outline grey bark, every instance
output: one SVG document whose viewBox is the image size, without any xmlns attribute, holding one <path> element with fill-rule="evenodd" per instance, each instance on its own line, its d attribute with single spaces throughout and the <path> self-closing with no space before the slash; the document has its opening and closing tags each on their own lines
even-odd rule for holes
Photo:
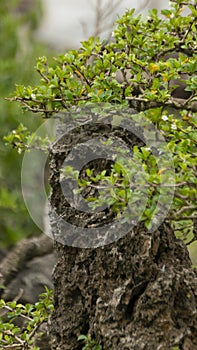
<svg viewBox="0 0 197 350">
<path fill-rule="evenodd" d="M 44 285 L 51 289 L 53 288 L 51 276 L 53 267 L 56 261 L 53 251 L 53 241 L 47 236 L 43 234 L 43 235 L 36 237 L 24 239 L 17 244 L 2 260 L 0 266 L 0 284 L 4 286 L 4 289 L 0 290 L 0 296 L 6 300 L 10 301 L 16 298 L 24 303 L 35 303 L 38 299 L 40 294 L 45 291 Z"/>
</svg>

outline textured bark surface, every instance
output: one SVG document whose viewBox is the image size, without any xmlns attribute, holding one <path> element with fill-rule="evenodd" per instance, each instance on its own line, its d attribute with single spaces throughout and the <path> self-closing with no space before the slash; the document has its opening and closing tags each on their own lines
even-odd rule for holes
<svg viewBox="0 0 197 350">
<path fill-rule="evenodd" d="M 197 273 L 192 269 L 190 259 L 186 247 L 181 241 L 176 239 L 169 224 L 164 223 L 152 233 L 148 232 L 142 223 L 132 228 L 126 235 L 112 243 L 105 246 L 91 249 L 79 248 L 64 245 L 64 237 L 72 233 L 63 231 L 52 211 L 51 213 L 52 231 L 55 239 L 62 243 L 56 243 L 56 249 L 58 256 L 58 262 L 54 271 L 54 293 L 55 311 L 51 319 L 52 348 L 59 350 L 77 350 L 82 349 L 82 345 L 77 342 L 77 337 L 81 334 L 91 334 L 102 346 L 103 350 L 168 350 L 172 349 L 191 350 L 197 350 Z M 72 245 L 80 244 L 80 227 L 88 227 L 96 223 L 103 223 L 103 218 L 97 214 L 93 216 L 73 209 L 62 193 L 60 170 L 63 162 L 73 146 L 100 134 L 113 137 L 118 136 L 128 140 L 129 145 L 137 144 L 141 145 L 143 142 L 118 128 L 103 127 L 95 125 L 65 134 L 54 146 L 51 156 L 51 185 L 52 189 L 51 200 L 51 206 L 59 216 L 78 227 L 78 233 L 69 238 Z M 106 223 L 114 218 L 105 213 Z M 82 156 L 79 146 L 79 158 Z"/>
<path fill-rule="evenodd" d="M 55 312 L 53 316 L 51 325 L 54 337 L 54 349 L 81 349 L 76 340 L 79 334 L 92 333 L 103 346 L 103 350 L 114 349 L 140 349 L 163 349 L 167 350 L 177 346 L 184 350 L 197 349 L 197 321 L 196 317 L 197 293 L 197 277 L 191 266 L 187 251 L 183 243 L 174 239 L 170 226 L 162 225 L 159 230 L 152 235 L 148 234 L 141 225 L 137 227 L 123 239 L 102 249 L 89 250 L 58 246 L 59 261 L 54 273 L 55 295 Z"/>
</svg>

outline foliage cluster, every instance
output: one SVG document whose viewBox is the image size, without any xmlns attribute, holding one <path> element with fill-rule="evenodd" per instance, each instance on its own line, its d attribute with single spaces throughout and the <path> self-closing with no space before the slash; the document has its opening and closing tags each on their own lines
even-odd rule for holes
<svg viewBox="0 0 197 350">
<path fill-rule="evenodd" d="M 21 102 L 24 107 L 34 112 L 43 112 L 47 118 L 51 113 L 80 104 L 107 102 L 123 104 L 131 100 L 130 105 L 141 110 L 145 106 L 141 106 L 142 103 L 148 107 L 170 106 L 191 111 L 197 108 L 192 104 L 196 99 L 196 36 L 196 6 L 190 5 L 192 15 L 185 17 L 181 16 L 182 2 L 178 0 L 172 10 L 163 10 L 164 19 L 159 18 L 156 10 L 151 11 L 149 17 L 146 21 L 142 20 L 141 16 L 133 17 L 134 10 L 127 11 L 117 22 L 117 26 L 113 33 L 114 41 L 108 43 L 102 42 L 97 38 L 92 37 L 87 41 L 82 43 L 82 47 L 79 51 L 73 50 L 56 58 L 53 67 L 49 65 L 46 57 L 39 57 L 35 68 L 41 77 L 40 84 L 35 87 L 18 85 L 16 91 L 16 96 L 12 99 Z M 176 89 L 176 85 L 170 86 L 169 81 L 178 78 L 186 83 L 186 90 L 191 92 L 191 97 L 180 104 L 172 98 L 171 92 Z M 175 52 L 179 52 L 178 58 L 165 59 L 166 55 Z M 122 74 L 122 81 L 116 78 L 118 73 Z M 181 74 L 188 74 L 188 78 L 183 78 Z"/>
<path fill-rule="evenodd" d="M 141 16 L 133 17 L 134 10 L 128 10 L 117 22 L 113 34 L 113 42 L 101 42 L 99 38 L 92 37 L 87 41 L 82 43 L 82 47 L 78 50 L 73 50 L 54 59 L 54 64 L 49 65 L 47 57 L 40 57 L 35 67 L 41 78 L 38 86 L 30 86 L 18 85 L 16 89 L 16 95 L 9 100 L 20 102 L 23 108 L 36 113 L 41 112 L 46 119 L 61 110 L 68 110 L 74 106 L 93 106 L 105 103 L 109 106 L 131 107 L 135 109 L 153 123 L 164 137 L 167 143 L 167 150 L 172 153 L 175 170 L 175 195 L 168 218 L 174 223 L 176 231 L 183 234 L 186 242 L 196 240 L 196 210 L 197 182 L 196 178 L 197 150 L 197 134 L 196 130 L 197 120 L 197 50 L 196 46 L 197 24 L 197 6 L 196 2 L 178 0 L 172 2 L 172 9 L 162 11 L 163 17 L 159 17 L 156 10 L 152 10 L 146 20 L 142 20 Z M 111 176 L 97 175 L 96 180 L 89 169 L 89 179 L 83 184 L 79 182 L 79 186 L 104 185 L 108 192 L 103 193 L 98 204 L 102 204 L 102 199 L 110 205 L 122 209 L 127 205 L 129 198 L 135 199 L 126 179 L 120 183 L 124 170 L 124 163 L 119 170 L 116 163 L 112 168 Z M 166 168 L 160 169 L 156 166 L 156 161 L 147 147 L 133 149 L 134 156 L 145 172 L 150 194 L 147 208 L 142 219 L 149 225 L 157 205 L 157 199 L 162 190 L 156 188 L 167 175 Z M 190 11 L 190 16 L 185 16 L 180 15 L 186 3 Z M 183 85 L 182 92 L 183 96 L 178 94 L 180 86 L 180 81 Z M 113 193 L 109 190 L 109 185 L 113 185 Z M 94 198 L 88 200 L 95 202 Z M 128 166 L 126 172 L 128 176 Z"/>
<path fill-rule="evenodd" d="M 38 302 L 34 304 L 28 304 L 24 305 L 20 304 L 15 301 L 9 302 L 5 302 L 4 300 L 0 300 L 0 349 L 6 349 L 25 350 L 29 349 L 34 350 L 39 350 L 39 347 L 35 346 L 35 339 L 37 340 L 42 337 L 43 334 L 41 326 L 48 321 L 49 317 L 53 310 L 53 301 L 52 294 L 54 293 L 46 288 L 46 292 L 40 295 L 40 298 Z"/>
<path fill-rule="evenodd" d="M 30 350 L 38 350 L 41 348 L 36 344 L 43 343 L 42 338 L 47 333 L 47 325 L 54 308 L 53 301 L 53 291 L 46 288 L 46 292 L 40 295 L 39 301 L 34 304 L 28 304 L 24 305 L 16 302 L 17 301 L 5 302 L 2 298 L 0 301 L 0 349 Z M 81 335 L 77 338 L 80 343 L 84 344 L 82 350 L 102 350 L 102 347 L 89 335 Z M 45 347 L 47 341 L 44 337 Z M 46 325 L 46 328 L 41 326 Z"/>
<path fill-rule="evenodd" d="M 102 350 L 102 346 L 97 343 L 94 339 L 92 339 L 91 335 L 81 335 L 78 337 L 78 341 L 83 341 L 85 344 L 82 349 L 83 350 Z"/>
</svg>

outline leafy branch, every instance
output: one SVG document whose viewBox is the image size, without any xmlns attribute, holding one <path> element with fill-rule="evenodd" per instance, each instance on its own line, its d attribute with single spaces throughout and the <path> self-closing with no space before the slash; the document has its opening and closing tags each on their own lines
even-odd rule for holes
<svg viewBox="0 0 197 350">
<path fill-rule="evenodd" d="M 40 349 L 38 347 L 34 346 L 35 336 L 38 338 L 42 336 L 41 326 L 46 323 L 53 310 L 52 296 L 52 292 L 46 288 L 46 292 L 40 295 L 40 299 L 35 305 L 27 304 L 25 305 L 19 304 L 15 301 L 9 302 L 6 303 L 4 300 L 0 300 L 0 328 L 1 332 L 0 341 L 0 346 L 4 349 L 9 349 L 26 350 L 31 349 L 36 350 Z M 18 327 L 15 319 L 23 319 L 23 327 Z"/>
<path fill-rule="evenodd" d="M 46 57 L 40 57 L 37 61 L 35 69 L 40 74 L 40 82 L 36 87 L 17 85 L 15 94 L 9 101 L 18 101 L 24 108 L 36 113 L 41 112 L 46 119 L 59 111 L 68 111 L 87 106 L 105 104 L 110 105 L 112 109 L 118 106 L 134 108 L 139 119 L 141 114 L 151 121 L 166 140 L 168 152 L 172 153 L 175 173 L 175 181 L 169 181 L 167 174 L 168 164 L 162 169 L 158 169 L 156 159 L 144 147 L 132 149 L 135 159 L 145 173 L 143 189 L 148 191 L 148 198 L 147 207 L 141 219 L 149 222 L 154 212 L 160 193 L 174 187 L 175 193 L 169 216 L 178 221 L 185 218 L 193 220 L 196 209 L 197 182 L 196 178 L 197 150 L 197 135 L 196 131 L 197 121 L 197 53 L 196 49 L 197 21 L 197 4 L 190 1 L 173 1 L 171 9 L 162 11 L 163 18 L 159 17 L 156 10 L 150 11 L 148 19 L 144 20 L 140 16 L 134 17 L 134 10 L 128 10 L 116 23 L 112 42 L 103 42 L 98 38 L 92 37 L 82 43 L 80 50 L 73 50 L 54 59 L 54 64 L 49 65 Z M 89 185 L 90 193 L 101 193 L 98 197 L 90 196 L 89 201 L 94 206 L 107 204 L 116 211 L 123 210 L 131 201 L 133 206 L 137 206 L 139 201 L 135 197 L 134 192 L 139 190 L 139 186 L 129 186 L 133 175 L 132 170 L 138 172 L 131 158 L 124 173 L 124 162 L 121 171 L 117 171 L 117 162 L 112 166 L 110 174 L 91 174 L 91 168 L 89 178 L 79 180 L 82 193 Z M 13 134 L 8 137 L 7 141 L 20 148 L 24 148 L 29 136 L 21 135 L 17 141 Z M 183 6 L 189 6 L 190 16 L 181 16 Z M 161 176 L 165 181 L 165 175 L 167 180 L 160 185 Z"/>
</svg>

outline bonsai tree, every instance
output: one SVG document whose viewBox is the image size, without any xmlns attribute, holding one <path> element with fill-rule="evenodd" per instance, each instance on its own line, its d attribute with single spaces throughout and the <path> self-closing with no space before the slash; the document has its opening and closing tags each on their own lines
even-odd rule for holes
<svg viewBox="0 0 197 350">
<path fill-rule="evenodd" d="M 156 10 L 152 10 L 146 20 L 134 16 L 134 10 L 129 10 L 117 21 L 111 42 L 105 43 L 94 37 L 83 43 L 80 49 L 71 51 L 54 59 L 54 64 L 49 66 L 47 58 L 42 56 L 37 60 L 36 69 L 41 78 L 37 86 L 17 86 L 15 96 L 9 100 L 20 102 L 25 109 L 37 113 L 42 113 L 43 117 L 58 120 L 56 139 L 49 147 L 51 167 L 50 183 L 51 187 L 50 204 L 51 233 L 59 260 L 53 273 L 54 285 L 54 310 L 50 323 L 52 349 L 82 349 L 81 341 L 86 341 L 86 347 L 109 349 L 195 349 L 197 345 L 196 291 L 197 279 L 185 244 L 196 240 L 196 166 L 197 162 L 196 103 L 197 96 L 196 35 L 197 2 L 177 0 L 172 2 L 172 9 L 163 10 L 161 19 Z M 33 139 L 20 128 L 8 136 L 7 140 L 22 150 L 30 147 L 28 141 Z M 186 17 L 180 15 L 185 5 L 191 10 L 190 15 Z"/>
</svg>

